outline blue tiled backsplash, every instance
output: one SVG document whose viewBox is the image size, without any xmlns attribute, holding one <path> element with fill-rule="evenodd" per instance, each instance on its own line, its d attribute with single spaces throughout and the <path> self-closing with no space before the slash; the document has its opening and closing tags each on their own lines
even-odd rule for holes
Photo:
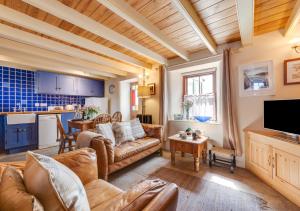
<svg viewBox="0 0 300 211">
<path fill-rule="evenodd" d="M 0 112 L 12 112 L 14 109 L 14 107 L 18 107 L 19 104 L 28 111 L 47 111 L 47 106 L 63 106 L 69 104 L 79 104 L 83 105 L 85 98 L 82 96 L 51 95 L 47 94 L 35 94 L 35 81 L 36 73 L 32 71 L 0 66 Z M 40 106 L 41 104 L 45 106 Z M 39 106 L 36 106 L 37 103 Z"/>
</svg>

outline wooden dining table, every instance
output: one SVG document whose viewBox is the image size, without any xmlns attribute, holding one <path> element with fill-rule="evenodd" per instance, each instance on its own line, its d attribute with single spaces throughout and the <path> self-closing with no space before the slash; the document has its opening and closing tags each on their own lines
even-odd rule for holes
<svg viewBox="0 0 300 211">
<path fill-rule="evenodd" d="M 72 132 L 73 127 L 75 129 L 79 129 L 80 131 L 84 131 L 90 129 L 94 128 L 93 127 L 93 121 L 91 120 L 81 120 L 75 121 L 73 120 L 69 120 L 68 123 L 68 131 L 70 135 Z"/>
</svg>

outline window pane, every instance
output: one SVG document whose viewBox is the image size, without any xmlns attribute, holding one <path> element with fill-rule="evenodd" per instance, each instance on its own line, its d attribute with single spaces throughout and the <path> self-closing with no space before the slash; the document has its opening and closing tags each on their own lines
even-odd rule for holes
<svg viewBox="0 0 300 211">
<path fill-rule="evenodd" d="M 193 78 L 188 78 L 187 81 L 187 95 L 193 95 Z"/>
<path fill-rule="evenodd" d="M 200 86 L 199 81 L 199 77 L 193 77 L 193 86 L 194 90 L 193 95 L 199 95 L 199 90 Z"/>
<path fill-rule="evenodd" d="M 204 94 L 209 94 L 214 92 L 213 75 L 214 74 L 208 74 L 210 75 L 206 75 L 200 76 L 200 82 L 201 92 L 202 96 Z"/>
</svg>

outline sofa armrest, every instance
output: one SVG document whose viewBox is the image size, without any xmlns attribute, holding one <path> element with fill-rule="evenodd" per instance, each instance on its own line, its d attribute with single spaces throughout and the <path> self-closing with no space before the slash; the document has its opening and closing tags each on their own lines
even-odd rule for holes
<svg viewBox="0 0 300 211">
<path fill-rule="evenodd" d="M 161 140 L 162 142 L 163 127 L 162 125 L 148 124 L 142 124 L 144 130 L 146 134 L 146 136 L 156 138 Z"/>
<path fill-rule="evenodd" d="M 80 149 L 65 153 L 61 154 L 55 156 L 54 159 L 63 164 L 69 168 L 79 177 L 83 184 L 86 184 L 90 182 L 98 179 L 97 163 L 97 159 L 95 150 L 88 148 L 83 148 L 81 149 Z"/>
<path fill-rule="evenodd" d="M 172 183 L 166 186 L 163 191 L 162 191 L 142 210 L 145 211 L 176 211 L 178 199 L 178 188 L 176 184 Z"/>
<path fill-rule="evenodd" d="M 116 210 L 123 210 L 138 211 L 143 210 L 150 205 L 151 205 L 148 210 L 154 211 L 158 208 L 162 208 L 161 211 L 165 208 L 169 208 L 170 203 L 176 210 L 177 200 L 177 196 L 178 192 L 176 192 L 176 184 L 171 185 L 167 185 L 164 181 L 157 179 L 152 180 L 146 180 L 138 184 L 124 193 L 120 194 L 113 198 L 105 202 L 96 208 L 99 210 L 113 211 Z M 165 206 L 152 205 L 152 201 L 156 199 L 157 203 L 165 203 L 164 200 L 165 200 L 169 203 Z M 164 197 L 160 202 L 155 198 L 162 193 L 164 193 L 160 196 Z M 174 191 L 171 191 L 170 187 L 174 189 Z M 171 201 L 175 199 L 175 202 Z"/>
<path fill-rule="evenodd" d="M 98 174 L 98 178 L 102 179 L 107 180 L 108 176 L 108 166 L 114 162 L 114 150 L 112 144 L 110 140 L 103 137 L 96 137 L 92 139 L 90 143 L 90 147 L 96 151 L 97 157 Z"/>
</svg>

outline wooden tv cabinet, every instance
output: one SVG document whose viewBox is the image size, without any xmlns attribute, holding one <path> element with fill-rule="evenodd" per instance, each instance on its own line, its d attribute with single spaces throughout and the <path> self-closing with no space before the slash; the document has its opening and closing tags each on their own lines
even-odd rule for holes
<svg viewBox="0 0 300 211">
<path fill-rule="evenodd" d="M 296 204 L 300 207 L 300 144 L 294 139 L 283 136 L 277 132 L 272 132 L 261 130 L 245 130 L 245 136 L 246 162 L 246 168 L 255 174 L 268 184 L 278 191 L 287 198 Z"/>
</svg>

